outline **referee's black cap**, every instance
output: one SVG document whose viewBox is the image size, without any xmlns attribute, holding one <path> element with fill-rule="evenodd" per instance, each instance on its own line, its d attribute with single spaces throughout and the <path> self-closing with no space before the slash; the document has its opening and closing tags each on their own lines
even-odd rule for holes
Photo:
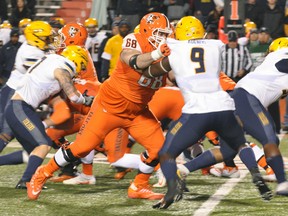
<svg viewBox="0 0 288 216">
<path fill-rule="evenodd" d="M 228 33 L 228 41 L 231 42 L 236 42 L 238 38 L 238 33 L 234 30 L 230 30 Z"/>
</svg>

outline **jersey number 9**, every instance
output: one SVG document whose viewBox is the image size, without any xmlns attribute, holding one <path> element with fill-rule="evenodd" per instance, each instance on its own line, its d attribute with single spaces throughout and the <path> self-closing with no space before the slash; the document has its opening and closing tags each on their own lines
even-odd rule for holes
<svg viewBox="0 0 288 216">
<path fill-rule="evenodd" d="M 196 47 L 195 49 L 195 47 L 191 49 L 191 61 L 199 64 L 199 67 L 195 68 L 195 72 L 198 73 L 203 73 L 205 72 L 204 57 L 204 52 L 203 48 Z"/>
</svg>

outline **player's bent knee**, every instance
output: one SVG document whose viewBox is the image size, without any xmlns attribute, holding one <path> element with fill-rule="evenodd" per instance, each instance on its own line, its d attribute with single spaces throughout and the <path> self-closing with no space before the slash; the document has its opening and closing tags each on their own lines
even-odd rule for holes
<svg viewBox="0 0 288 216">
<path fill-rule="evenodd" d="M 45 144 L 41 144 L 43 145 L 40 145 L 34 148 L 34 150 L 29 154 L 35 155 L 43 159 L 46 157 L 47 153 L 51 150 L 51 146 Z"/>
<path fill-rule="evenodd" d="M 58 166 L 63 167 L 69 163 L 76 161 L 78 158 L 74 156 L 70 149 L 68 149 L 60 148 L 55 154 L 54 159 Z"/>
<path fill-rule="evenodd" d="M 62 154 L 63 152 L 64 159 L 68 162 L 73 162 L 77 160 L 78 158 L 79 157 L 75 157 L 72 152 L 70 148 L 67 149 L 61 148 Z"/>
<path fill-rule="evenodd" d="M 156 158 L 150 157 L 147 151 L 143 151 L 145 152 L 142 152 L 140 157 L 142 162 L 148 165 L 148 166 L 155 167 L 159 162 L 158 158 Z"/>
</svg>

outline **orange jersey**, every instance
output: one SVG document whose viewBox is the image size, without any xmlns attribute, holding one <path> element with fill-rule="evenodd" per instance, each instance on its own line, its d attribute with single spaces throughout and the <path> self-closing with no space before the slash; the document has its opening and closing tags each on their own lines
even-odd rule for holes
<svg viewBox="0 0 288 216">
<path fill-rule="evenodd" d="M 164 135 L 159 122 L 148 108 L 148 103 L 158 89 L 166 84 L 166 76 L 162 76 L 157 78 L 147 78 L 135 70 L 131 68 L 119 59 L 116 67 L 110 78 L 101 85 L 99 92 L 90 109 L 83 124 L 78 133 L 76 139 L 73 144 L 68 147 L 75 157 L 82 157 L 86 155 L 93 149 L 97 148 L 105 138 L 105 147 L 109 155 L 108 157 L 110 162 L 117 159 L 125 153 L 126 149 L 122 147 L 122 151 L 115 151 L 114 149 L 121 147 L 123 143 L 128 139 L 124 132 L 128 132 L 133 137 L 145 148 L 149 156 L 148 158 L 141 157 L 143 161 L 148 164 L 158 157 L 158 153 L 164 142 Z M 133 49 L 137 46 L 138 50 L 143 53 L 150 53 L 153 49 L 152 45 L 139 34 L 138 35 L 130 34 L 124 38 L 123 48 Z M 118 136 L 126 136 L 124 141 Z M 119 128 L 122 128 L 126 131 L 116 130 Z M 112 135 L 106 137 L 111 131 Z M 115 142 L 115 133 L 117 139 Z M 119 135 L 119 132 L 123 133 Z"/>
<path fill-rule="evenodd" d="M 147 105 L 156 91 L 161 87 L 166 85 L 166 79 L 167 75 L 154 78 L 148 78 L 143 75 L 130 67 L 119 59 L 117 63 L 116 67 L 114 71 L 108 80 L 103 83 L 100 91 L 99 96 L 101 103 L 108 112 L 115 114 L 119 116 L 133 118 L 139 114 Z M 139 34 L 130 34 L 130 42 L 125 43 L 125 38 L 123 44 L 123 49 L 128 48 L 131 46 L 137 46 L 134 44 L 139 44 L 143 54 L 154 50 L 151 44 Z"/>
<path fill-rule="evenodd" d="M 158 120 L 162 120 L 166 118 L 168 118 L 172 120 L 176 120 L 180 117 L 182 112 L 181 113 L 182 108 L 184 105 L 184 101 L 183 97 L 179 88 L 175 87 L 163 87 L 158 90 L 155 94 L 152 99 L 148 104 L 150 109 L 158 119 Z"/>
<path fill-rule="evenodd" d="M 65 122 L 66 121 L 70 119 L 72 115 L 69 107 L 66 100 L 60 97 L 55 97 L 51 99 L 50 98 L 49 105 L 53 107 L 53 112 L 50 116 L 51 121 L 57 126 L 58 125 Z"/>
<path fill-rule="evenodd" d="M 83 79 L 86 80 L 94 81 L 98 81 L 98 79 L 95 67 L 94 66 L 93 61 L 90 54 L 88 50 L 86 48 L 86 51 L 88 55 L 88 62 L 87 67 L 85 71 L 80 71 L 82 72 L 78 73 L 77 78 Z"/>
<path fill-rule="evenodd" d="M 219 75 L 220 83 L 220 84 L 223 90 L 226 91 L 230 91 L 234 90 L 236 83 L 223 72 L 220 72 L 220 77 Z"/>
</svg>

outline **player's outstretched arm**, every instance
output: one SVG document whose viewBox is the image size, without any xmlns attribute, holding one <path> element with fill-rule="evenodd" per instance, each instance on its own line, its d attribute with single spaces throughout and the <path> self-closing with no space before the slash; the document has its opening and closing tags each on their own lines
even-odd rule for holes
<svg viewBox="0 0 288 216">
<path fill-rule="evenodd" d="M 147 53 L 142 53 L 137 50 L 133 49 L 123 49 L 120 56 L 122 61 L 123 61 L 128 65 L 134 69 L 140 72 L 141 72 L 141 70 L 146 68 L 152 64 L 153 62 L 157 61 L 162 58 L 170 55 L 171 50 L 170 49 L 167 45 L 164 40 L 159 44 L 159 45 L 157 49 Z"/>
<path fill-rule="evenodd" d="M 165 57 L 158 62 L 153 64 L 146 68 L 147 69 L 142 70 L 143 75 L 149 78 L 156 77 L 160 76 L 169 72 L 170 70 L 171 72 L 171 68 L 168 57 Z"/>
<path fill-rule="evenodd" d="M 78 104 L 85 104 L 85 99 L 81 93 L 74 87 L 71 76 L 68 71 L 67 71 L 63 69 L 57 69 L 54 71 L 54 75 L 55 77 L 58 81 L 61 87 L 71 102 Z"/>
</svg>

